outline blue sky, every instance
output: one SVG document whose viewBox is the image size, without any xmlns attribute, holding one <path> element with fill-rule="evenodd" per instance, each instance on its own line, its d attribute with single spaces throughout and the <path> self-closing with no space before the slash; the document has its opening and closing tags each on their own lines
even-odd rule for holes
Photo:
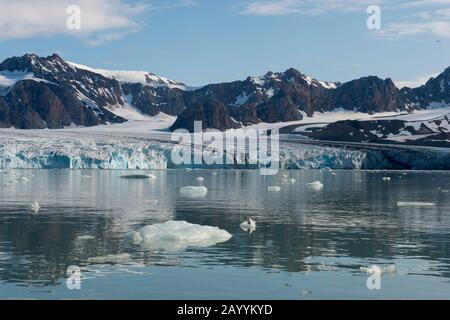
<svg viewBox="0 0 450 320">
<path fill-rule="evenodd" d="M 91 66 L 110 69 L 145 70 L 194 85 L 242 79 L 249 75 L 261 75 L 269 70 L 280 71 L 293 67 L 320 80 L 335 81 L 346 81 L 366 75 L 389 77 L 404 84 L 416 84 L 450 66 L 450 0 L 381 1 L 349 0 L 262 0 L 237 1 L 233 0 L 166 0 L 142 1 L 120 0 L 22 0 L 16 1 L 0 0 L 0 59 L 32 52 L 43 56 L 57 51 L 64 59 Z M 65 25 L 68 16 L 64 6 L 76 3 L 81 9 L 82 30 L 69 32 Z M 370 4 L 378 4 L 381 9 L 381 30 L 369 30 L 365 24 L 369 14 L 365 11 Z"/>
</svg>

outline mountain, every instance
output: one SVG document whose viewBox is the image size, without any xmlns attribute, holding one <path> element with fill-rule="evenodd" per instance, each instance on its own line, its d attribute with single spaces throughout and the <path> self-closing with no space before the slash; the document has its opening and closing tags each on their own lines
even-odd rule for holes
<svg viewBox="0 0 450 320">
<path fill-rule="evenodd" d="M 383 112 L 405 112 L 450 105 L 450 68 L 418 88 L 397 88 L 391 79 L 381 79 L 372 75 L 344 83 L 326 82 L 314 79 L 293 68 L 277 73 L 269 72 L 260 77 L 249 77 L 243 80 L 225 83 L 210 84 L 200 88 L 189 87 L 183 83 L 165 78 L 146 71 L 113 71 L 93 68 L 66 61 L 56 54 L 44 58 L 33 54 L 27 54 L 21 57 L 8 58 L 0 64 L 0 127 L 12 127 L 25 129 L 62 128 L 72 125 L 85 126 L 124 122 L 135 117 L 153 116 L 163 113 L 178 117 L 170 130 L 183 128 L 192 131 L 195 120 L 203 121 L 203 129 L 212 128 L 223 130 L 265 122 L 270 123 L 300 120 L 321 112 L 337 110 L 355 111 L 368 114 Z M 311 136 L 329 136 L 333 129 L 321 134 L 314 132 Z"/>
<path fill-rule="evenodd" d="M 57 53 L 45 58 L 32 54 L 27 54 L 21 57 L 15 57 L 7 59 L 0 64 L 0 127 L 13 127 L 23 129 L 61 128 L 72 125 L 83 126 L 92 126 L 111 123 L 121 123 L 128 120 L 120 116 L 123 110 L 132 110 L 138 113 L 153 115 L 163 112 L 172 115 L 178 115 L 184 107 L 184 103 L 177 107 L 176 102 L 185 86 L 180 83 L 148 73 L 140 72 L 116 72 L 90 68 L 64 61 Z"/>
<path fill-rule="evenodd" d="M 440 75 L 428 81 L 424 86 L 417 88 L 397 88 L 391 79 L 381 79 L 375 76 L 369 76 L 343 83 L 334 83 L 319 81 L 301 73 L 297 70 L 290 69 L 282 73 L 275 73 L 269 72 L 265 76 L 257 78 L 248 78 L 243 81 L 210 85 L 198 90 L 187 93 L 186 107 L 172 127 L 172 130 L 183 128 L 191 129 L 193 121 L 198 120 L 209 124 L 209 128 L 214 128 L 222 130 L 264 122 L 272 123 L 301 120 L 306 116 L 311 116 L 315 113 L 338 110 L 357 112 L 372 114 L 384 112 L 405 112 L 446 106 L 450 106 L 450 67 Z M 216 101 L 225 104 L 227 110 L 218 115 L 214 113 L 214 119 L 208 118 L 209 114 L 193 112 L 192 108 L 198 108 L 197 104 L 201 104 L 208 101 Z"/>
</svg>

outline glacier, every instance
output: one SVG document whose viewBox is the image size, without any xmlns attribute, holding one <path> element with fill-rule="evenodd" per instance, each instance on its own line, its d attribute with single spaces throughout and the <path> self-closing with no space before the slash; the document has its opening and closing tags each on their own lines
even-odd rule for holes
<svg viewBox="0 0 450 320">
<path fill-rule="evenodd" d="M 183 168 L 222 168 L 257 169 L 258 165 L 250 165 L 243 162 L 237 162 L 233 164 L 215 165 L 176 165 L 171 160 L 171 154 L 176 144 L 171 142 L 169 133 L 135 133 L 131 134 L 104 132 L 98 132 L 87 130 L 24 130 L 0 129 L 0 170 L 17 169 L 125 169 L 159 170 Z M 280 169 L 354 169 L 359 170 L 368 169 L 435 170 L 450 170 L 450 150 L 442 148 L 410 147 L 406 148 L 392 147 L 372 147 L 368 145 L 359 148 L 351 147 L 334 147 L 321 145 L 307 144 L 297 141 L 280 143 Z"/>
</svg>

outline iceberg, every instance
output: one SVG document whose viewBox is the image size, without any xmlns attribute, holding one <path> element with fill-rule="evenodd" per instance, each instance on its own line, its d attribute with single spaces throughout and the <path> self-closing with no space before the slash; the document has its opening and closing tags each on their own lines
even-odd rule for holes
<svg viewBox="0 0 450 320">
<path fill-rule="evenodd" d="M 232 238 L 232 235 L 226 231 L 213 226 L 203 226 L 189 223 L 185 221 L 169 221 L 164 223 L 149 225 L 142 228 L 138 231 L 131 232 L 128 236 L 129 240 L 135 245 L 139 245 L 146 249 L 160 249 L 168 251 L 180 251 L 190 247 L 206 247 L 225 242 Z"/>
<path fill-rule="evenodd" d="M 88 262 L 95 264 L 115 264 L 126 263 L 130 261 L 131 259 L 131 255 L 127 253 L 121 253 L 119 254 L 114 254 L 102 256 L 100 256 L 88 258 Z"/>
<path fill-rule="evenodd" d="M 316 191 L 320 191 L 322 190 L 324 186 L 323 185 L 320 181 L 316 181 L 312 182 L 305 185 L 311 190 Z"/>
<path fill-rule="evenodd" d="M 205 197 L 207 194 L 208 190 L 206 187 L 202 186 L 188 186 L 180 188 L 180 195 L 187 198 L 198 198 Z"/>
<path fill-rule="evenodd" d="M 402 207 L 426 207 L 435 206 L 435 203 L 429 202 L 397 202 L 397 206 Z"/>
</svg>

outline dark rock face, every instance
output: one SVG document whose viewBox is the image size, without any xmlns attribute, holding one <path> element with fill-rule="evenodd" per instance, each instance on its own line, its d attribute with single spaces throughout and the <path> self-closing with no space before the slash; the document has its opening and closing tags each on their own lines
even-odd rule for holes
<svg viewBox="0 0 450 320">
<path fill-rule="evenodd" d="M 402 89 L 402 93 L 406 98 L 407 102 L 417 107 L 422 109 L 432 107 L 439 107 L 450 104 L 450 67 L 445 70 L 445 71 L 435 78 L 431 78 L 426 84 L 418 88 L 412 89 L 406 88 Z"/>
<path fill-rule="evenodd" d="M 171 115 L 178 116 L 185 108 L 184 98 L 183 96 L 184 92 L 178 88 L 158 87 L 152 87 L 138 83 L 136 84 L 123 84 L 122 87 L 126 102 L 132 105 L 141 111 L 142 113 L 154 116 L 162 112 Z"/>
<path fill-rule="evenodd" d="M 409 109 L 400 91 L 395 85 L 391 79 L 384 80 L 372 76 L 348 82 L 334 90 L 325 96 L 322 105 L 328 110 L 332 110 L 340 108 L 347 110 L 356 111 L 372 114 L 378 112 L 384 112 L 402 110 L 404 111 Z"/>
<path fill-rule="evenodd" d="M 215 124 L 213 128 L 222 130 L 233 128 L 238 124 L 242 126 L 264 122 L 270 123 L 299 120 L 303 118 L 302 112 L 312 115 L 316 108 L 321 96 L 340 84 L 319 82 L 304 75 L 294 69 L 290 69 L 283 73 L 268 73 L 260 78 L 250 77 L 242 81 L 209 85 L 197 90 L 183 93 L 186 107 L 182 114 L 184 121 L 175 123 L 172 129 L 183 128 L 179 125 L 185 125 L 189 116 L 195 114 L 189 109 L 209 101 L 218 101 L 222 102 L 230 114 L 232 121 L 220 125 L 215 121 L 210 122 Z"/>
<path fill-rule="evenodd" d="M 185 129 L 190 132 L 194 132 L 194 121 L 202 121 L 202 129 L 211 128 L 217 129 L 222 131 L 228 129 L 241 127 L 231 118 L 227 107 L 222 103 L 215 100 L 211 101 L 207 101 L 203 103 L 196 103 L 180 115 L 170 130 Z"/>
<path fill-rule="evenodd" d="M 46 58 L 42 58 L 35 55 L 27 55 L 8 59 L 0 64 L 0 71 L 31 73 L 36 80 L 20 80 L 2 97 L 2 116 L 0 116 L 0 126 L 24 129 L 62 128 L 73 124 L 81 126 L 91 126 L 109 123 L 120 123 L 126 120 L 111 113 L 105 107 L 122 103 L 120 100 L 121 92 L 120 84 L 116 81 L 88 71 L 75 68 L 68 64 L 56 54 Z"/>
</svg>

